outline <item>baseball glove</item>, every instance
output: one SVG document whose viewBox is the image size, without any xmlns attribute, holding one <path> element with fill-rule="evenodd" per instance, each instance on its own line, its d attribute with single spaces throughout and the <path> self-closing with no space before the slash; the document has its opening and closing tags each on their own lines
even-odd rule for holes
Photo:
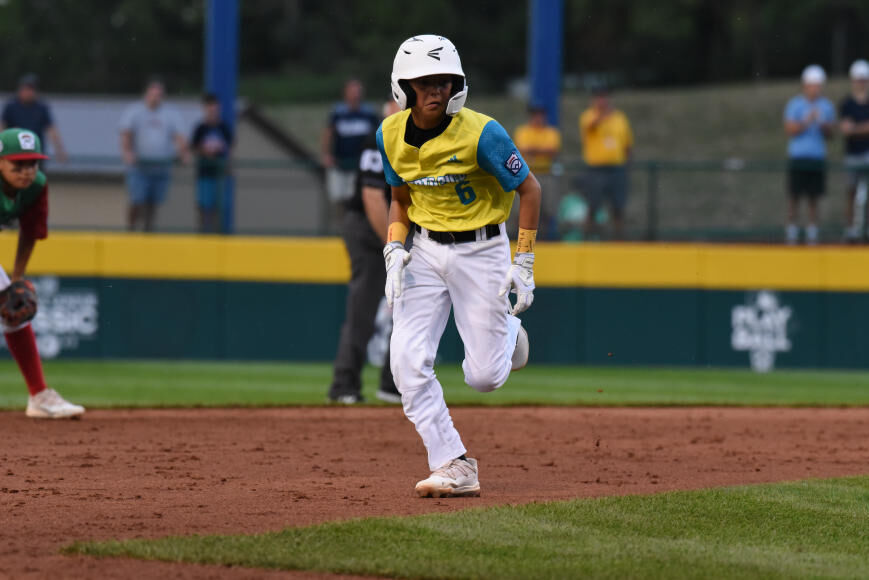
<svg viewBox="0 0 869 580">
<path fill-rule="evenodd" d="M 33 319 L 37 312 L 37 297 L 35 289 L 32 283 L 26 280 L 13 281 L 10 286 L 0 292 L 0 318 L 6 326 L 11 327 L 19 326 Z"/>
</svg>

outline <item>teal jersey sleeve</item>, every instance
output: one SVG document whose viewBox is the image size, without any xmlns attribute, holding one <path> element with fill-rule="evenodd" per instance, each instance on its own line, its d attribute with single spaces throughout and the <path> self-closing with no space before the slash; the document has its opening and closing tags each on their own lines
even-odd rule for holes
<svg viewBox="0 0 869 580">
<path fill-rule="evenodd" d="M 513 191 L 525 180 L 529 173 L 529 168 L 506 131 L 497 121 L 492 120 L 485 125 L 479 138 L 477 150 L 477 163 L 481 168 L 495 177 L 505 192 Z"/>
<path fill-rule="evenodd" d="M 404 182 L 397 174 L 392 167 L 386 154 L 385 149 L 383 144 L 382 125 L 377 129 L 376 138 L 377 146 L 382 159 L 382 166 L 386 182 L 391 186 L 397 187 L 402 186 Z"/>
</svg>

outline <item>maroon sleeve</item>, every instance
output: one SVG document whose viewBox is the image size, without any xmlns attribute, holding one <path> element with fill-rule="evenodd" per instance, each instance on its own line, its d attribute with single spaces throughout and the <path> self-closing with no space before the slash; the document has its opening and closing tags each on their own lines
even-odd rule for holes
<svg viewBox="0 0 869 580">
<path fill-rule="evenodd" d="M 46 183 L 36 203 L 29 208 L 19 217 L 19 225 L 21 234 L 26 235 L 34 239 L 40 240 L 47 238 L 48 230 L 47 224 L 48 218 L 48 186 Z"/>
</svg>

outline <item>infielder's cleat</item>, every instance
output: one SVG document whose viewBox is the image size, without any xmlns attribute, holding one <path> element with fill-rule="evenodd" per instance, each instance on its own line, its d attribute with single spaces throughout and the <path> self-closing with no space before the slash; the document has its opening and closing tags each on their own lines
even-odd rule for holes
<svg viewBox="0 0 869 580">
<path fill-rule="evenodd" d="M 471 457 L 466 460 L 454 459 L 433 472 L 430 477 L 417 483 L 415 489 L 418 496 L 422 498 L 430 497 L 434 498 L 447 497 L 478 497 L 480 493 L 480 486 L 478 480 L 478 468 L 477 461 Z"/>
<path fill-rule="evenodd" d="M 84 414 L 85 410 L 83 406 L 72 404 L 64 399 L 53 389 L 48 388 L 35 395 L 29 397 L 28 403 L 26 409 L 26 416 L 31 418 L 52 419 L 77 418 Z"/>
<path fill-rule="evenodd" d="M 333 397 L 329 397 L 329 402 L 332 403 L 346 405 L 351 405 L 364 403 L 366 401 L 362 395 L 352 394 L 348 394 L 346 395 L 341 395 Z"/>
<path fill-rule="evenodd" d="M 512 366 L 511 371 L 515 371 L 520 370 L 526 366 L 528 361 L 530 348 L 528 335 L 524 327 L 520 326 L 514 351 L 512 358 Z"/>
<path fill-rule="evenodd" d="M 387 390 L 379 389 L 376 394 L 376 398 L 381 401 L 388 403 L 396 404 L 400 404 L 402 401 L 400 393 L 396 391 L 391 391 Z"/>
</svg>

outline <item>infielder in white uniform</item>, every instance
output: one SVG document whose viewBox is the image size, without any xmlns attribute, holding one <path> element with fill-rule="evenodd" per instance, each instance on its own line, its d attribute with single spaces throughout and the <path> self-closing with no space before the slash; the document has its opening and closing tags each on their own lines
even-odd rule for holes
<svg viewBox="0 0 869 580">
<path fill-rule="evenodd" d="M 534 248 L 541 201 L 541 188 L 503 127 L 493 119 L 463 107 L 468 89 L 456 47 L 445 37 L 424 35 L 407 39 L 398 49 L 391 76 L 393 95 L 402 110 L 384 120 L 377 134 L 386 178 L 392 189 L 388 238 L 384 251 L 387 272 L 386 297 L 394 309 L 391 367 L 407 417 L 413 422 L 427 449 L 431 476 L 415 485 L 419 497 L 480 495 L 477 460 L 466 457 L 466 449 L 450 417 L 441 386 L 433 372 L 434 358 L 451 309 L 466 352 L 462 366 L 466 383 L 480 392 L 490 392 L 505 384 L 510 372 L 526 365 L 529 351 L 528 337 L 516 315 L 532 304 Z M 520 198 L 518 249 L 512 264 L 504 222 L 510 214 L 515 192 Z M 416 225 L 411 252 L 404 247 L 411 221 Z M 515 306 L 507 299 L 510 290 L 518 294 Z"/>
</svg>

